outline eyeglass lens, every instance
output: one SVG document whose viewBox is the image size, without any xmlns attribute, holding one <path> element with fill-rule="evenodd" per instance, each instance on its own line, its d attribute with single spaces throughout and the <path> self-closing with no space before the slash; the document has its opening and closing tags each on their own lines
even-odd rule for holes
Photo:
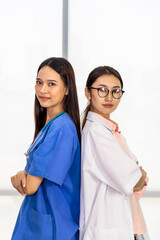
<svg viewBox="0 0 160 240">
<path fill-rule="evenodd" d="M 116 99 L 118 99 L 122 97 L 122 93 L 123 94 L 121 89 L 115 89 L 113 90 L 112 91 L 112 96 Z M 109 90 L 106 88 L 99 88 L 98 91 L 99 96 L 101 97 L 105 97 L 109 94 Z"/>
</svg>

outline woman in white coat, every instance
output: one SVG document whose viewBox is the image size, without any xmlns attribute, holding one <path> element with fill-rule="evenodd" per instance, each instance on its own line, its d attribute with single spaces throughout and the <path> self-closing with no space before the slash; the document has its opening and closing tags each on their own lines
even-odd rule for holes
<svg viewBox="0 0 160 240">
<path fill-rule="evenodd" d="M 80 224 L 80 240 L 130 240 L 139 239 L 137 240 L 149 239 L 144 218 L 139 203 L 139 198 L 145 190 L 147 182 L 146 172 L 139 166 L 135 157 L 130 151 L 125 140 L 118 130 L 118 125 L 110 119 L 110 115 L 118 106 L 123 93 L 123 83 L 120 75 L 115 69 L 106 66 L 96 68 L 90 73 L 86 84 L 85 93 L 89 103 L 86 109 L 83 122 L 82 141 L 82 157 L 81 180 L 81 201 Z"/>
</svg>

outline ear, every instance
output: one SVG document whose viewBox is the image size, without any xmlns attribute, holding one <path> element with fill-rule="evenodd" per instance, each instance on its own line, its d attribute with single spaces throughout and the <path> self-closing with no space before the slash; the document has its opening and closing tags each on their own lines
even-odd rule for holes
<svg viewBox="0 0 160 240">
<path fill-rule="evenodd" d="M 66 88 L 65 95 L 68 95 L 68 88 Z"/>
<path fill-rule="evenodd" d="M 85 94 L 88 100 L 90 101 L 91 99 L 91 93 L 86 86 L 85 90 Z"/>
</svg>

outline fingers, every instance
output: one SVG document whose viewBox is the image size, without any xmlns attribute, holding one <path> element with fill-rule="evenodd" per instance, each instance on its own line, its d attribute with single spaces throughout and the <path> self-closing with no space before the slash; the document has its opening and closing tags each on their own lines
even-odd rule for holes
<svg viewBox="0 0 160 240">
<path fill-rule="evenodd" d="M 24 196 L 24 194 L 25 194 L 22 186 L 21 181 L 19 178 L 18 174 L 15 175 L 11 177 L 11 181 L 13 186 L 18 192 Z"/>
<path fill-rule="evenodd" d="M 26 177 L 25 175 L 22 179 L 22 185 L 24 189 L 26 186 Z"/>
<path fill-rule="evenodd" d="M 15 188 L 15 176 L 12 176 L 11 179 L 12 186 Z"/>
<path fill-rule="evenodd" d="M 141 167 L 140 168 L 142 175 L 142 176 L 144 180 L 147 176 L 147 174 L 145 170 Z"/>
<path fill-rule="evenodd" d="M 134 192 L 138 192 L 138 191 L 142 190 L 146 183 L 145 178 L 146 180 L 147 174 L 143 168 L 142 167 L 141 165 L 139 168 L 142 174 L 142 175 L 140 179 L 133 189 Z"/>
<path fill-rule="evenodd" d="M 19 188 L 16 188 L 19 193 L 23 196 L 25 196 L 25 193 L 22 185 L 21 184 L 17 187 Z"/>
<path fill-rule="evenodd" d="M 23 185 L 26 185 L 26 181 L 25 177 L 26 179 L 26 174 L 24 172 L 20 172 L 15 175 L 11 177 L 11 182 L 13 186 L 18 192 L 24 196 L 25 194 L 23 187 Z M 23 178 L 23 183 L 22 181 Z"/>
<path fill-rule="evenodd" d="M 142 166 L 139 167 L 139 168 L 142 174 L 142 179 L 146 179 L 147 175 L 146 171 L 142 168 Z M 136 162 L 138 166 L 139 164 L 138 160 L 137 162 Z"/>
<path fill-rule="evenodd" d="M 17 188 L 18 185 L 17 176 L 15 175 L 11 177 L 11 182 L 13 187 L 16 188 Z"/>
</svg>

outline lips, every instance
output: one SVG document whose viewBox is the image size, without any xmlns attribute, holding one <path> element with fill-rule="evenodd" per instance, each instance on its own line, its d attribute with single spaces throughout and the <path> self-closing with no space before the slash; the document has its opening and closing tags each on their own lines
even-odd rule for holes
<svg viewBox="0 0 160 240">
<path fill-rule="evenodd" d="M 111 104 L 104 104 L 102 105 L 106 108 L 112 108 L 114 106 Z"/>
<path fill-rule="evenodd" d="M 48 100 L 49 98 L 44 96 L 40 96 L 39 98 L 44 101 Z"/>
</svg>

